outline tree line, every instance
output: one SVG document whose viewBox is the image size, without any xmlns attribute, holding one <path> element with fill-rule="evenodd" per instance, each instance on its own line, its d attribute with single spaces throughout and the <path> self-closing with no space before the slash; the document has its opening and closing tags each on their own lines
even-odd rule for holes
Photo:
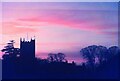
<svg viewBox="0 0 120 81">
<path fill-rule="evenodd" d="M 85 60 L 86 58 L 86 60 L 85 64 L 89 65 L 93 67 L 97 64 L 101 64 L 110 60 L 115 56 L 119 54 L 120 54 L 120 48 L 117 46 L 112 46 L 108 48 L 104 46 L 98 45 L 100 46 L 94 45 L 92 45 L 81 49 L 80 52 L 80 53 Z M 10 42 L 5 46 L 4 47 L 1 51 L 4 53 L 2 57 L 3 59 L 4 60 L 12 58 L 16 58 L 16 59 L 20 57 L 20 50 L 19 48 L 15 48 L 14 45 L 15 41 L 14 40 L 10 40 Z M 47 58 L 45 59 L 49 62 L 67 62 L 67 59 L 65 57 L 67 56 L 63 53 L 53 54 L 54 53 L 49 53 Z"/>
<path fill-rule="evenodd" d="M 117 46 L 112 46 L 108 48 L 104 46 L 98 45 L 94 45 L 88 46 L 84 48 L 81 49 L 79 53 L 82 55 L 83 59 L 87 60 L 86 61 L 82 63 L 80 64 L 82 65 L 76 65 L 76 63 L 74 61 L 71 63 L 68 62 L 64 53 L 49 53 L 46 59 L 36 58 L 35 57 L 34 62 L 25 62 L 25 60 L 21 59 L 20 58 L 20 48 L 15 48 L 14 45 L 14 40 L 10 40 L 10 42 L 5 46 L 4 47 L 1 51 L 4 53 L 2 57 L 3 76 L 3 78 L 15 78 L 17 77 L 21 79 L 22 78 L 28 78 L 29 75 L 29 78 L 54 78 L 56 77 L 61 78 L 59 77 L 68 78 L 83 78 L 94 77 L 92 78 L 101 77 L 115 77 L 117 76 L 118 68 L 118 63 L 117 65 L 120 55 L 120 48 Z"/>
</svg>

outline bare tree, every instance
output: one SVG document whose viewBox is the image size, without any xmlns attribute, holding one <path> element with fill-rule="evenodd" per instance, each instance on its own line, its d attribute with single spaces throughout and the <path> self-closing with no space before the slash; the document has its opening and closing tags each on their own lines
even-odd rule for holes
<svg viewBox="0 0 120 81">
<path fill-rule="evenodd" d="M 50 53 L 49 55 L 48 53 L 48 58 L 47 59 L 51 62 L 62 62 L 66 61 L 65 56 L 66 55 L 62 53 L 54 54 Z"/>
<path fill-rule="evenodd" d="M 48 61 L 53 62 L 55 61 L 54 55 L 56 55 L 51 53 L 49 54 L 48 55 L 48 59 L 47 57 Z"/>
<path fill-rule="evenodd" d="M 61 62 L 66 61 L 65 56 L 66 58 L 65 54 L 61 53 L 58 53 L 57 55 L 60 63 Z"/>
</svg>

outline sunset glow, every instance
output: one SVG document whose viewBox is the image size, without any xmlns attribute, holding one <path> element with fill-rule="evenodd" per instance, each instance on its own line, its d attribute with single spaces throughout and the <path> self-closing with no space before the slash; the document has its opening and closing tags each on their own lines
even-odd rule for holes
<svg viewBox="0 0 120 81">
<path fill-rule="evenodd" d="M 12 39 L 15 40 L 15 47 L 19 47 L 20 36 L 21 37 L 26 39 L 28 34 L 28 39 L 30 39 L 35 36 L 36 40 L 36 57 L 46 58 L 48 53 L 56 53 L 60 52 L 65 53 L 68 59 L 68 60 L 83 61 L 80 57 L 81 57 L 79 52 L 81 48 L 85 47 L 89 45 L 102 45 L 108 47 L 112 46 L 113 45 L 118 45 L 118 3 L 112 3 L 93 2 L 89 3 L 85 2 L 86 3 L 80 2 L 77 3 L 73 2 L 23 2 L 4 2 L 2 5 L 2 18 L 0 21 L 2 20 L 2 29 L 2 33 L 0 33 L 0 38 L 2 35 L 2 41 L 0 45 L 2 46 L 1 50 L 7 42 Z"/>
</svg>

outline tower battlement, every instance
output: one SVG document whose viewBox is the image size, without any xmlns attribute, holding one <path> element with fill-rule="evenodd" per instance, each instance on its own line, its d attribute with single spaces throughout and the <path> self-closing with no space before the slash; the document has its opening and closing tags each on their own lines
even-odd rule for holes
<svg viewBox="0 0 120 81">
<path fill-rule="evenodd" d="M 35 39 L 30 38 L 32 39 L 28 41 L 29 40 L 25 40 L 25 38 L 21 39 L 23 38 L 20 38 L 20 57 L 25 60 L 28 61 L 29 59 L 29 61 L 34 59 L 35 57 Z"/>
</svg>

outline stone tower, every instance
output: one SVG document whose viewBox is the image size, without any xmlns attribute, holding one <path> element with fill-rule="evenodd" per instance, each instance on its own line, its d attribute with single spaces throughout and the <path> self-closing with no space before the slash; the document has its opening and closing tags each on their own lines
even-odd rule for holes
<svg viewBox="0 0 120 81">
<path fill-rule="evenodd" d="M 20 38 L 20 56 L 21 60 L 27 61 L 31 61 L 35 59 L 35 39 L 30 38 L 32 39 L 29 41 L 27 40 L 26 42 L 25 38 L 21 39 L 23 38 Z"/>
</svg>

